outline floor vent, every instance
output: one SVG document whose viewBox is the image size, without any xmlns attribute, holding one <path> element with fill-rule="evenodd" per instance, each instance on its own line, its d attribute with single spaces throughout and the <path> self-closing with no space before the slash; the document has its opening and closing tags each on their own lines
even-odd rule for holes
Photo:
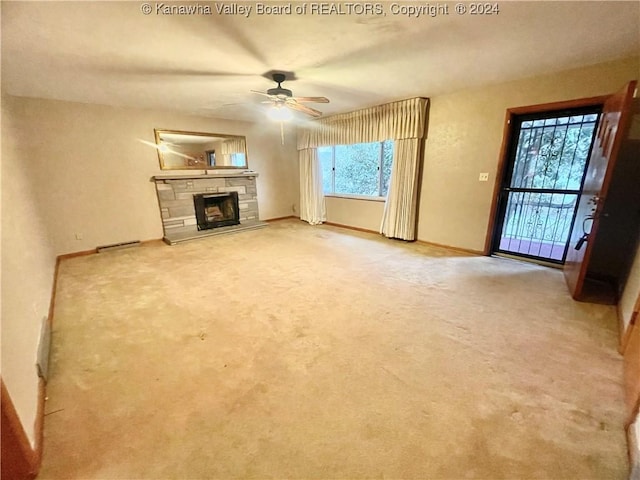
<svg viewBox="0 0 640 480">
<path fill-rule="evenodd" d="M 96 249 L 97 253 L 101 253 L 110 251 L 115 250 L 133 247 L 140 246 L 141 242 L 138 240 L 134 241 L 113 244 L 111 245 L 101 246 Z"/>
</svg>

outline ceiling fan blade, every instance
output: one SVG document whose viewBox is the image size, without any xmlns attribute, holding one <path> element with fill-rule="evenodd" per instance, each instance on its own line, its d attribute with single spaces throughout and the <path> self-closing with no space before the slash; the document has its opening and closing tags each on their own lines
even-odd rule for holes
<svg viewBox="0 0 640 480">
<path fill-rule="evenodd" d="M 241 106 L 239 107 L 245 106 L 250 104 L 243 102 L 235 102 L 233 103 L 226 103 L 217 105 L 209 106 L 203 106 L 199 108 L 202 110 L 213 110 L 224 109 L 230 107 L 236 107 Z"/>
<path fill-rule="evenodd" d="M 306 103 L 304 102 L 313 103 L 328 103 L 330 102 L 328 98 L 324 97 L 294 97 L 297 102 L 299 102 Z"/>
<path fill-rule="evenodd" d="M 266 93 L 254 90 L 250 90 L 250 92 L 254 93 L 268 97 L 272 99 L 274 99 L 274 96 Z"/>
<path fill-rule="evenodd" d="M 291 109 L 299 111 L 307 114 L 314 117 L 318 117 L 322 116 L 322 112 L 319 111 L 315 109 L 297 103 L 291 102 L 287 102 L 286 105 Z"/>
</svg>

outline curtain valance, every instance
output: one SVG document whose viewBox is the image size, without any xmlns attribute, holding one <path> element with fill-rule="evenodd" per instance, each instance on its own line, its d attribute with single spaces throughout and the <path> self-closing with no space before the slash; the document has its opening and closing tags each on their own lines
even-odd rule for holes
<svg viewBox="0 0 640 480">
<path fill-rule="evenodd" d="M 302 129 L 298 133 L 298 150 L 330 145 L 343 145 L 361 143 L 377 142 L 392 139 L 422 138 L 425 134 L 427 98 L 413 98 L 359 110 L 353 112 L 331 116 L 314 121 L 312 126 Z"/>
</svg>

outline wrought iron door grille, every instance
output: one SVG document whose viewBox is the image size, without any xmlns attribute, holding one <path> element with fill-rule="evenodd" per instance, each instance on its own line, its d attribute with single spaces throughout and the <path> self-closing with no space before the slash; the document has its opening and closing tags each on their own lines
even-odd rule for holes
<svg viewBox="0 0 640 480">
<path fill-rule="evenodd" d="M 511 143 L 511 155 L 507 173 L 501 191 L 499 207 L 499 221 L 494 237 L 494 252 L 505 253 L 557 263 L 564 263 L 577 206 L 577 201 L 581 192 L 585 173 L 599 115 L 599 109 L 590 108 L 578 111 L 518 117 L 514 126 L 514 139 Z"/>
</svg>

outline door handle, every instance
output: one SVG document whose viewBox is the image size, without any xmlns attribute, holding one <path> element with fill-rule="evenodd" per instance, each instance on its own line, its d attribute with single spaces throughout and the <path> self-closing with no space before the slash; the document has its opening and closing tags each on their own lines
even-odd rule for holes
<svg viewBox="0 0 640 480">
<path fill-rule="evenodd" d="M 596 219 L 595 215 L 588 215 L 590 216 L 586 216 L 583 220 L 582 226 L 584 237 L 584 235 L 588 236 L 590 232 L 588 233 L 587 234 L 586 227 L 588 221 L 592 221 Z"/>
<path fill-rule="evenodd" d="M 595 216 L 591 215 L 587 216 L 583 219 L 582 227 L 583 233 L 583 234 L 577 242 L 574 248 L 579 251 L 588 240 L 589 238 L 590 232 L 586 231 L 587 222 L 595 219 Z"/>
<path fill-rule="evenodd" d="M 588 240 L 589 236 L 589 234 L 588 233 L 584 233 L 582 237 L 579 239 L 574 248 L 575 250 L 579 251 Z"/>
</svg>

